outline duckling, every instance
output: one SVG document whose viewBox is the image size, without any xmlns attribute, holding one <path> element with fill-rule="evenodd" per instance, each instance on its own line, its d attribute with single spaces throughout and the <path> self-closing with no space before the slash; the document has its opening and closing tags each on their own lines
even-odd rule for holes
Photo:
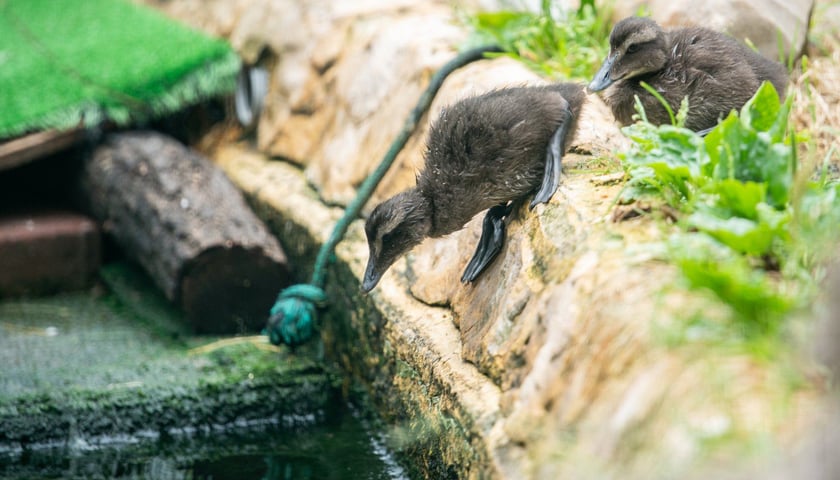
<svg viewBox="0 0 840 480">
<path fill-rule="evenodd" d="M 707 132 L 732 110 L 741 108 L 752 96 L 764 80 L 770 81 L 782 97 L 788 80 L 786 69 L 780 64 L 762 56 L 726 34 L 701 27 L 685 27 L 665 31 L 655 22 L 649 18 L 628 17 L 615 24 L 610 36 L 610 53 L 587 88 L 594 92 L 607 89 L 603 97 L 619 123 L 626 125 L 632 123 L 635 110 L 635 96 L 639 97 L 649 121 L 655 124 L 670 123 L 670 117 L 658 100 L 641 87 L 640 82 L 644 81 L 660 93 L 676 113 L 683 98 L 687 96 L 689 105 L 686 127 L 699 132 Z"/>
<path fill-rule="evenodd" d="M 368 219 L 365 227 L 370 253 L 362 287 L 365 292 L 372 290 L 385 272 L 397 259 L 428 237 L 440 237 L 461 229 L 475 215 L 487 209 L 480 239 L 475 252 L 461 279 L 463 283 L 473 282 L 500 251 L 505 239 L 505 219 L 517 204 L 536 191 L 530 206 L 548 202 L 558 188 L 562 157 L 576 130 L 578 116 L 585 99 L 583 85 L 560 83 L 555 85 L 505 88 L 462 100 L 444 110 L 430 128 L 425 155 L 425 167 L 416 178 L 416 186 L 398 194 L 377 206 Z"/>
</svg>

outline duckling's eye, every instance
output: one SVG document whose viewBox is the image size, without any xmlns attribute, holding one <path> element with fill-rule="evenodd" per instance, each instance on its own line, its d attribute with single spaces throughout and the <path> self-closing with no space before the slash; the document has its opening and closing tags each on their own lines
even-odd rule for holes
<svg viewBox="0 0 840 480">
<path fill-rule="evenodd" d="M 390 246 L 394 239 L 394 235 L 392 231 L 382 235 L 381 240 L 383 247 Z"/>
<path fill-rule="evenodd" d="M 638 44 L 632 44 L 627 47 L 626 52 L 628 54 L 636 53 L 639 49 L 640 48 Z"/>
</svg>

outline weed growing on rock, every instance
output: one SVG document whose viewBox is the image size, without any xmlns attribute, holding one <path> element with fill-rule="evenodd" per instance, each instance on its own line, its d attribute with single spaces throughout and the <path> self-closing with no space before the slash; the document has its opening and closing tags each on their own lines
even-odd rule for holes
<svg viewBox="0 0 840 480">
<path fill-rule="evenodd" d="M 497 43 L 508 53 L 503 54 L 521 61 L 533 70 L 549 78 L 588 79 L 596 72 L 601 61 L 608 53 L 608 39 L 612 25 L 611 18 L 612 9 L 607 5 L 597 9 L 593 0 L 582 0 L 577 10 L 553 9 L 551 0 L 542 0 L 539 13 L 516 11 L 480 12 L 467 20 L 474 28 L 473 43 Z"/>
<path fill-rule="evenodd" d="M 659 202 L 680 213 L 678 232 L 668 238 L 668 257 L 679 267 L 690 288 L 710 292 L 731 309 L 729 328 L 713 330 L 730 337 L 761 341 L 777 336 L 783 329 L 785 319 L 795 308 L 808 306 L 816 296 L 824 265 L 830 257 L 830 242 L 840 230 L 840 184 L 798 163 L 796 143 L 803 140 L 790 131 L 789 120 L 793 95 L 782 104 L 772 85 L 765 82 L 739 113 L 733 112 L 704 138 L 683 127 L 688 105 L 684 102 L 672 125 L 655 126 L 647 122 L 643 111 L 639 109 L 640 121 L 623 130 L 633 142 L 631 148 L 620 155 L 629 180 L 619 199 L 624 202 L 643 199 Z"/>
</svg>

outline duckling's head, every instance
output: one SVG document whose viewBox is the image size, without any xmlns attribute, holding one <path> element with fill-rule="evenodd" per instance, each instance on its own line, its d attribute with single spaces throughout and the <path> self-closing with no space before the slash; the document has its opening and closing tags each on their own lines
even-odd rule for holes
<svg viewBox="0 0 840 480">
<path fill-rule="evenodd" d="M 375 287 L 385 272 L 395 261 L 428 236 L 432 226 L 431 209 L 427 200 L 414 188 L 396 195 L 382 203 L 375 208 L 366 222 L 365 229 L 370 252 L 362 287 L 363 291 L 368 292 Z"/>
<path fill-rule="evenodd" d="M 610 53 L 588 87 L 591 92 L 602 91 L 617 81 L 636 77 L 663 69 L 667 61 L 667 42 L 665 34 L 661 27 L 654 21 L 648 18 L 634 17 L 629 17 L 620 21 L 614 26 L 610 36 Z"/>
</svg>

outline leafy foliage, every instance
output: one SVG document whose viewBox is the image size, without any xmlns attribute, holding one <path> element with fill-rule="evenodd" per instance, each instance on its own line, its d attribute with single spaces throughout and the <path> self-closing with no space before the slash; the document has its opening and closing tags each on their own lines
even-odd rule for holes
<svg viewBox="0 0 840 480">
<path fill-rule="evenodd" d="M 582 0 L 578 9 L 574 11 L 552 8 L 551 0 L 542 0 L 540 13 L 517 11 L 481 12 L 469 19 L 475 31 L 473 42 L 496 43 L 509 53 L 505 54 L 521 61 L 534 70 L 550 78 L 590 79 L 608 52 L 608 39 L 611 28 L 611 9 L 604 7 L 597 9 L 593 0 Z"/>
<path fill-rule="evenodd" d="M 682 213 L 679 232 L 669 240 L 670 257 L 679 267 L 691 288 L 708 290 L 729 307 L 737 333 L 747 339 L 778 334 L 783 319 L 795 307 L 808 304 L 815 293 L 820 275 L 820 266 L 827 256 L 825 246 L 840 228 L 840 184 L 808 178 L 809 172 L 798 172 L 794 137 L 787 134 L 792 95 L 782 104 L 772 85 L 765 82 L 738 114 L 734 111 L 704 138 L 681 126 L 688 105 L 684 104 L 675 118 L 676 125 L 654 126 L 644 120 L 644 112 L 640 110 L 641 121 L 624 129 L 633 142 L 629 151 L 620 154 L 629 179 L 620 200 L 655 199 Z"/>
</svg>

